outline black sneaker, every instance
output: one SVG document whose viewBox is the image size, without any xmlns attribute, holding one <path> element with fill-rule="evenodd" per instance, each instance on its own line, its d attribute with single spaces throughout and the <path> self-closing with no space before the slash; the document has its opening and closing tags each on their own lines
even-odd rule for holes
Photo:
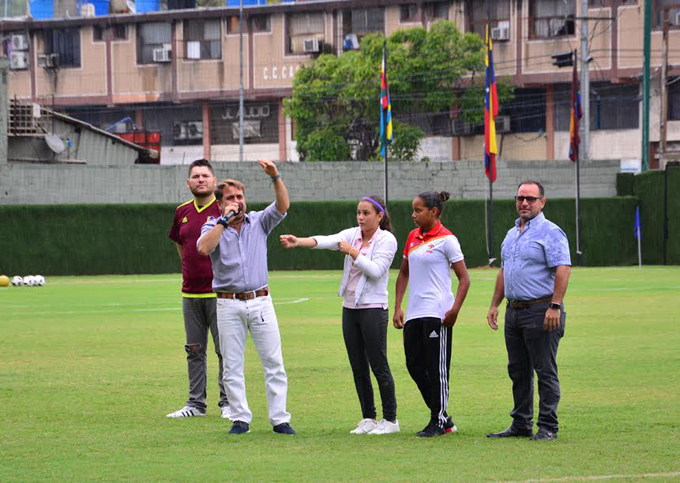
<svg viewBox="0 0 680 483">
<path fill-rule="evenodd" d="M 422 430 L 415 435 L 421 437 L 433 437 L 440 436 L 446 434 L 446 430 L 442 427 L 438 425 L 437 421 L 430 421 L 430 423 Z"/>
<path fill-rule="evenodd" d="M 295 430 L 291 427 L 289 423 L 282 423 L 273 427 L 273 430 L 275 433 L 292 435 L 296 435 L 296 434 Z"/>
<path fill-rule="evenodd" d="M 531 440 L 535 440 L 550 441 L 557 439 L 557 434 L 543 428 L 539 428 L 538 432 L 533 436 L 532 435 Z"/>
<path fill-rule="evenodd" d="M 454 422 L 450 416 L 448 416 L 446 422 L 444 426 L 444 429 L 447 434 L 456 432 L 458 429 Z"/>
<path fill-rule="evenodd" d="M 245 422 L 241 421 L 234 421 L 232 427 L 228 433 L 229 434 L 242 434 L 249 433 L 249 424 Z"/>
</svg>

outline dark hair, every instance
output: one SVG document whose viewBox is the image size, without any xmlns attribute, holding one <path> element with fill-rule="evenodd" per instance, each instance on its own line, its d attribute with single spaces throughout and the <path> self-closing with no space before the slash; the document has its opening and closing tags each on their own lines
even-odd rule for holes
<svg viewBox="0 0 680 483">
<path fill-rule="evenodd" d="M 227 186 L 232 187 L 238 189 L 245 195 L 245 186 L 239 181 L 231 179 L 226 179 L 219 182 L 216 188 L 215 192 L 215 196 L 219 203 L 220 201 L 221 203 L 224 190 Z"/>
<path fill-rule="evenodd" d="M 382 218 L 379 225 L 380 229 L 387 231 L 392 232 L 392 227 L 390 218 L 389 214 L 386 209 L 384 200 L 380 197 L 373 195 L 370 196 L 371 199 L 364 198 L 359 202 L 365 201 L 371 204 L 376 214 L 383 213 L 383 217 Z M 379 208 L 373 201 L 377 202 L 380 206 Z"/>
<path fill-rule="evenodd" d="M 447 201 L 450 197 L 450 193 L 446 191 L 437 192 L 435 191 L 425 191 L 427 192 L 420 193 L 417 197 L 422 199 L 424 203 L 428 209 L 438 208 L 439 212 L 439 216 L 441 216 L 443 209 L 443 203 Z"/>
<path fill-rule="evenodd" d="M 533 180 L 525 180 L 520 183 L 517 189 L 518 191 L 521 186 L 526 185 L 530 185 L 532 184 L 537 186 L 539 190 L 540 196 L 543 197 L 544 195 L 544 188 L 540 182 Z"/>
<path fill-rule="evenodd" d="M 206 159 L 199 159 L 192 162 L 189 167 L 189 178 L 191 175 L 191 171 L 196 167 L 207 167 L 213 175 L 214 177 L 214 171 L 212 166 L 210 162 Z"/>
</svg>

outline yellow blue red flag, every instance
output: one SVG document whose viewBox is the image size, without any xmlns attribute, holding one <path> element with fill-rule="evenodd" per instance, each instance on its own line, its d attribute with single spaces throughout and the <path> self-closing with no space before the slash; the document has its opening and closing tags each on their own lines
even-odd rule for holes
<svg viewBox="0 0 680 483">
<path fill-rule="evenodd" d="M 387 147 L 391 142 L 393 137 L 393 130 L 391 112 L 391 105 L 386 70 L 386 42 L 384 45 L 381 73 L 381 88 L 380 103 L 381 107 L 380 126 L 380 152 L 382 157 L 386 159 Z"/>
<path fill-rule="evenodd" d="M 493 50 L 492 41 L 489 35 L 489 28 L 487 24 L 486 29 L 486 54 L 485 58 L 486 74 L 485 97 L 485 120 L 484 124 L 485 136 L 485 175 L 494 183 L 496 179 L 496 156 L 498 152 L 496 136 L 495 118 L 498 114 L 499 108 L 496 83 L 493 62 Z"/>
</svg>

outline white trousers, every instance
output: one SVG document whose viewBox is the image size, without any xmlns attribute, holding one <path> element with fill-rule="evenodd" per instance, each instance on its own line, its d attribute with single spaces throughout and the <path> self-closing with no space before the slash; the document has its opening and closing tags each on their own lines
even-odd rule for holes
<svg viewBox="0 0 680 483">
<path fill-rule="evenodd" d="M 269 422 L 274 426 L 283 423 L 290 422 L 291 416 L 286 410 L 287 390 L 287 377 L 283 363 L 279 328 L 271 297 L 266 296 L 244 301 L 233 299 L 217 299 L 217 321 L 219 332 L 220 348 L 224 364 L 224 383 L 231 411 L 231 420 L 252 423 L 252 413 L 247 403 L 244 373 L 244 359 L 247 336 L 249 329 L 263 367 L 269 413 Z"/>
</svg>

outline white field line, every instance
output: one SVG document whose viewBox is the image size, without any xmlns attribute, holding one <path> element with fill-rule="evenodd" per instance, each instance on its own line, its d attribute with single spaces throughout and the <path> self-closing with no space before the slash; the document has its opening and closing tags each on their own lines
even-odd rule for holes
<svg viewBox="0 0 680 483">
<path fill-rule="evenodd" d="M 272 304 L 274 305 L 293 304 L 295 304 L 305 302 L 310 300 L 310 298 L 302 298 L 294 300 L 283 302 L 276 302 Z"/>
<path fill-rule="evenodd" d="M 626 474 L 597 475 L 587 476 L 577 476 L 554 478 L 543 478 L 523 480 L 518 481 L 531 482 L 548 482 L 571 481 L 594 481 L 601 480 L 624 479 L 635 479 L 658 478 L 675 478 L 680 477 L 680 471 L 675 472 L 661 473 Z"/>
</svg>

